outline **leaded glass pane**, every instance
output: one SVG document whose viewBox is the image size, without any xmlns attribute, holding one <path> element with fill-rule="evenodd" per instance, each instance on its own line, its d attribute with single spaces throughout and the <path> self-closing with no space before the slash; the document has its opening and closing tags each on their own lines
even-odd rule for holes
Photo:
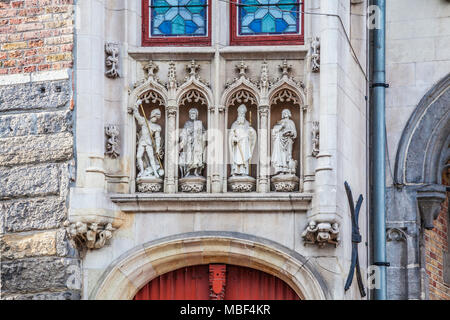
<svg viewBox="0 0 450 320">
<path fill-rule="evenodd" d="M 240 0 L 239 10 L 239 35 L 272 34 L 297 34 L 300 32 L 299 15 L 299 0 Z"/>
<path fill-rule="evenodd" d="M 152 36 L 205 36 L 207 33 L 206 27 L 207 23 L 207 0 L 152 0 L 150 8 L 150 27 Z"/>
</svg>

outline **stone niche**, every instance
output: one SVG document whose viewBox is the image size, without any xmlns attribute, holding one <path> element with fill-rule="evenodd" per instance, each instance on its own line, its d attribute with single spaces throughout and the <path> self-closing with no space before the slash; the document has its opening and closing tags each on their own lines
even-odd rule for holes
<svg viewBox="0 0 450 320">
<path fill-rule="evenodd" d="M 270 127 L 268 133 L 269 134 L 270 148 L 268 153 L 270 164 L 271 187 L 271 191 L 299 191 L 299 179 L 302 165 L 301 154 L 301 147 L 303 123 L 303 119 L 300 108 L 299 99 L 295 97 L 295 94 L 285 88 L 276 93 L 270 107 L 269 120 Z M 294 123 L 296 128 L 296 137 L 294 140 L 292 151 L 292 159 L 296 162 L 295 177 L 288 179 L 289 182 L 283 180 L 281 176 L 277 175 L 271 161 L 271 157 L 273 152 L 273 138 L 272 131 L 274 127 L 282 118 L 282 111 L 288 109 L 291 114 L 291 119 Z"/>
<path fill-rule="evenodd" d="M 150 118 L 153 111 L 159 110 L 161 114 L 160 118 L 156 123 L 161 126 L 161 144 L 163 147 L 164 153 L 160 159 L 156 159 L 157 162 L 162 164 L 163 170 L 167 167 L 167 163 L 165 154 L 167 137 L 166 136 L 165 124 L 167 121 L 166 110 L 162 99 L 160 95 L 154 91 L 149 91 L 139 96 L 143 103 L 142 104 L 142 108 L 139 107 L 138 111 L 141 116 L 147 119 L 147 123 L 150 123 Z M 164 177 L 162 177 L 162 183 L 160 183 L 146 179 L 142 179 L 138 176 L 139 170 L 137 163 L 137 158 L 135 158 L 136 174 L 136 190 L 143 193 L 150 192 L 164 192 Z M 135 155 L 138 150 L 138 144 L 141 133 L 141 129 L 136 120 L 135 119 L 136 127 L 136 144 Z M 144 152 L 143 159 L 144 167 L 148 167 L 149 163 L 149 159 L 147 153 Z"/>
<path fill-rule="evenodd" d="M 207 178 L 211 175 L 208 163 L 210 163 L 208 151 L 208 144 L 207 137 L 209 126 L 208 104 L 206 99 L 200 91 L 194 89 L 187 92 L 182 96 L 178 109 L 178 142 L 181 148 L 181 133 L 185 126 L 186 122 L 190 120 L 190 111 L 194 109 L 198 110 L 198 116 L 197 120 L 201 121 L 204 131 L 204 146 L 205 148 L 203 153 L 204 165 L 203 169 L 199 169 L 199 177 L 192 176 L 192 174 L 186 177 L 186 174 L 181 167 L 179 162 L 181 152 L 177 152 L 178 157 L 177 168 L 178 190 L 181 192 L 188 192 L 195 193 L 207 191 Z M 197 144 L 199 138 L 197 135 Z"/>
<path fill-rule="evenodd" d="M 227 128 L 226 133 L 224 136 L 224 148 L 227 155 L 227 173 L 228 181 L 230 181 L 231 175 L 231 165 L 232 161 L 230 153 L 229 140 L 229 136 L 232 124 L 236 121 L 238 114 L 238 107 L 242 104 L 246 106 L 247 111 L 246 115 L 246 119 L 250 124 L 250 126 L 257 132 L 256 145 L 255 145 L 250 163 L 249 176 L 256 180 L 258 173 L 259 154 L 258 139 L 258 125 L 257 127 L 258 120 L 257 105 L 254 96 L 249 92 L 245 90 L 241 90 L 236 93 L 235 98 L 231 100 L 232 104 L 227 107 L 225 118 L 226 117 Z M 228 191 L 233 191 L 229 183 L 228 184 Z M 251 191 L 256 191 L 253 187 Z"/>
</svg>

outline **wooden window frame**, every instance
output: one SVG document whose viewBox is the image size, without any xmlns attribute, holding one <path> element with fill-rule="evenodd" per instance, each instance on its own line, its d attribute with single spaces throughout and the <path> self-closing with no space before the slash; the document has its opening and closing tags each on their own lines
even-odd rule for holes
<svg viewBox="0 0 450 320">
<path fill-rule="evenodd" d="M 211 21 L 212 19 L 211 0 L 207 0 L 207 22 L 206 26 L 207 30 L 207 36 L 151 36 L 150 23 L 150 14 L 149 5 L 151 0 L 142 0 L 142 46 L 211 46 L 211 28 L 212 24 Z"/>
<path fill-rule="evenodd" d="M 238 12 L 236 2 L 241 0 L 234 0 L 235 2 L 230 2 L 230 45 L 235 46 L 269 45 L 304 45 L 304 2 L 307 0 L 299 0 L 299 10 L 303 12 L 300 15 L 301 22 L 299 22 L 301 30 L 300 34 L 291 35 L 287 34 L 271 35 L 238 35 Z"/>
</svg>

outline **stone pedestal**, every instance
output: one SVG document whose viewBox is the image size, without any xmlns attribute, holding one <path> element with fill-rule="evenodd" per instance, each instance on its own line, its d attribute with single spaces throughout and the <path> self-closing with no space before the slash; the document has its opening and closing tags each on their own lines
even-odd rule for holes
<svg viewBox="0 0 450 320">
<path fill-rule="evenodd" d="M 137 184 L 138 192 L 143 193 L 148 193 L 159 192 L 162 190 L 164 182 L 162 179 L 153 177 L 141 177 L 143 178 L 139 178 L 136 180 Z"/>
<path fill-rule="evenodd" d="M 206 183 L 206 179 L 202 176 L 189 176 L 179 180 L 179 188 L 181 192 L 199 193 L 200 192 L 204 191 Z"/>
<path fill-rule="evenodd" d="M 233 192 L 251 192 L 255 190 L 256 183 L 256 179 L 250 176 L 233 176 L 228 179 L 228 181 L 229 189 Z"/>
<path fill-rule="evenodd" d="M 296 176 L 292 174 L 280 174 L 276 176 L 275 176 L 271 179 L 272 189 L 278 192 L 289 192 L 296 191 L 298 190 L 299 182 L 299 178 Z"/>
</svg>

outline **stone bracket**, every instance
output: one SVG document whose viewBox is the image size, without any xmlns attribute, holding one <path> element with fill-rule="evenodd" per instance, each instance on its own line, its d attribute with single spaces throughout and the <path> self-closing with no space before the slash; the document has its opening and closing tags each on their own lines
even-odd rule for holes
<svg viewBox="0 0 450 320">
<path fill-rule="evenodd" d="M 333 246 L 337 247 L 340 241 L 339 231 L 339 224 L 335 222 L 334 223 L 326 222 L 318 222 L 314 221 L 310 221 L 308 225 L 302 234 L 305 245 L 310 244 L 317 244 L 321 248 L 328 244 L 335 245 Z"/>
<path fill-rule="evenodd" d="M 429 184 L 417 190 L 417 200 L 420 213 L 424 228 L 430 230 L 434 229 L 434 220 L 438 217 L 441 207 L 442 202 L 446 199 L 446 189 L 444 185 Z"/>
<path fill-rule="evenodd" d="M 79 252 L 81 257 L 83 257 L 88 249 L 99 249 L 105 246 L 107 241 L 112 238 L 112 232 L 117 229 L 112 227 L 112 223 L 103 224 L 95 223 L 73 222 L 66 221 L 64 225 L 66 229 L 68 236 L 73 247 L 77 248 Z"/>
</svg>

